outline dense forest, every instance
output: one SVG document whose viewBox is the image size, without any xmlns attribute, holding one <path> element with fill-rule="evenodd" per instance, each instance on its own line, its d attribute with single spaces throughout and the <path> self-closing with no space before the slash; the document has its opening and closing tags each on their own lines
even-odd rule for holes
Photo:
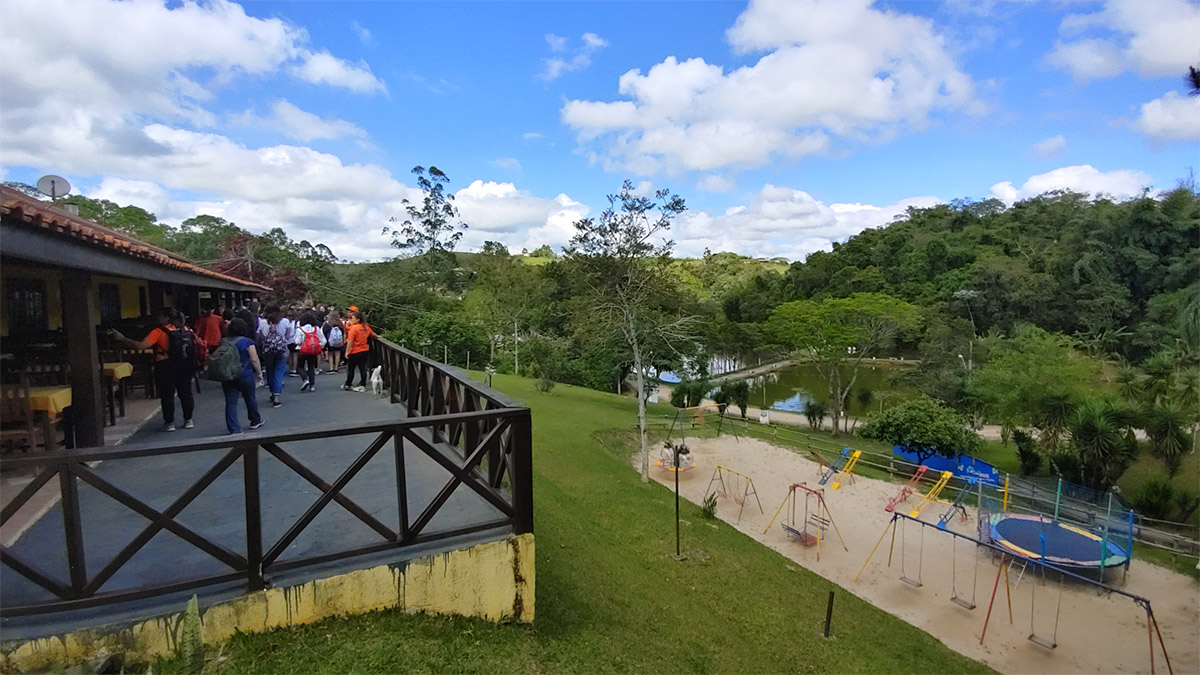
<svg viewBox="0 0 1200 675">
<path fill-rule="evenodd" d="M 1141 430 L 1173 468 L 1196 441 L 1200 353 L 1200 199 L 1193 184 L 1120 202 L 1055 191 L 1008 206 L 996 200 L 958 201 L 929 208 L 913 208 L 884 228 L 870 229 L 798 262 L 708 252 L 700 259 L 673 259 L 669 226 L 685 207 L 682 199 L 662 192 L 655 198 L 615 194 L 605 215 L 576 224 L 580 233 L 564 251 L 542 247 L 530 257 L 489 241 L 479 253 L 454 252 L 461 224 L 442 172 L 419 173 L 427 198 L 398 216 L 390 233 L 401 256 L 381 263 L 341 263 L 325 245 L 292 241 L 279 229 L 258 236 L 220 218 L 202 215 L 170 227 L 140 208 L 74 196 L 61 201 L 78 205 L 81 214 L 230 274 L 275 286 L 285 303 L 360 304 L 378 330 L 409 347 L 454 364 L 495 369 L 611 391 L 641 368 L 671 369 L 702 381 L 709 356 L 752 359 L 800 355 L 826 369 L 834 428 L 855 384 L 845 369 L 866 358 L 901 355 L 920 363 L 904 375 L 910 386 L 974 425 L 997 423 L 1027 448 L 1079 482 L 1105 489 L 1137 453 L 1132 430 Z M 1100 463 L 1086 456 L 1080 420 L 1089 421 Z"/>
</svg>

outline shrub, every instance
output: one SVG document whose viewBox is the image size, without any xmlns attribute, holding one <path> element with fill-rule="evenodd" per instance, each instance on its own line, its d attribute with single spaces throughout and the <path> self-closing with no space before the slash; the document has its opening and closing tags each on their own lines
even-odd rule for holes
<svg viewBox="0 0 1200 675">
<path fill-rule="evenodd" d="M 953 458 L 960 453 L 971 453 L 982 447 L 982 440 L 969 427 L 968 420 L 957 412 L 939 401 L 926 397 L 920 397 L 878 413 L 871 414 L 858 429 L 859 436 L 903 446 L 916 453 L 918 463 L 934 455 Z"/>
<path fill-rule="evenodd" d="M 1020 465 L 1021 475 L 1031 476 L 1038 473 L 1042 460 L 1042 456 L 1038 449 L 1037 443 L 1033 437 L 1022 430 L 1018 429 L 1013 431 L 1013 436 Z"/>
<path fill-rule="evenodd" d="M 819 430 L 827 413 L 827 406 L 824 402 L 809 398 L 803 405 L 802 411 L 806 418 L 810 427 L 814 430 Z"/>
<path fill-rule="evenodd" d="M 703 501 L 701 507 L 701 516 L 707 519 L 715 519 L 717 507 L 717 495 L 715 491 L 706 496 Z"/>
<path fill-rule="evenodd" d="M 683 381 L 673 386 L 670 403 L 676 407 L 681 408 L 692 407 L 700 405 L 704 397 L 708 392 L 710 388 L 709 384 L 706 380 Z"/>
<path fill-rule="evenodd" d="M 1176 509 L 1176 493 L 1168 478 L 1154 476 L 1147 480 L 1134 495 L 1132 499 L 1134 509 L 1143 516 L 1163 520 L 1169 519 Z"/>
<path fill-rule="evenodd" d="M 552 379 L 545 377 L 539 377 L 535 383 L 536 390 L 544 394 L 549 393 L 554 387 L 556 383 Z"/>
</svg>

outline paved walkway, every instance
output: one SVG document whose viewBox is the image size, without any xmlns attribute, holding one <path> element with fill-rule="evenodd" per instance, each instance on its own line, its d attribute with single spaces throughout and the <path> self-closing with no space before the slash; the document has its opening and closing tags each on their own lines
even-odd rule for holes
<svg viewBox="0 0 1200 675">
<path fill-rule="evenodd" d="M 315 393 L 299 393 L 300 378 L 286 378 L 282 407 L 271 409 L 265 389 L 257 390 L 265 427 L 237 438 L 266 437 L 317 425 L 353 421 L 362 424 L 402 419 L 403 408 L 366 393 L 341 391 L 343 376 L 319 375 Z M 227 453 L 227 448 L 133 459 L 106 461 L 92 468 L 95 473 L 154 509 L 163 511 Z M 172 533 L 160 531 L 101 587 L 101 592 L 121 591 L 233 571 L 225 564 Z M 236 460 L 175 519 L 216 544 L 244 557 L 246 549 L 242 460 Z M 81 480 L 79 486 L 87 574 L 90 580 L 149 524 L 148 520 Z M 321 491 L 274 457 L 260 450 L 260 477 L 264 552 L 277 542 L 319 497 Z M 381 536 L 336 503 L 330 503 L 282 554 L 279 561 L 295 560 L 381 542 Z M 342 491 L 393 531 L 399 527 L 394 455 L 388 443 Z M 11 546 L 14 553 L 61 584 L 69 580 L 61 507 L 55 505 Z M 280 444 L 284 450 L 331 484 L 376 437 L 375 433 Z M 226 435 L 223 394 L 218 383 L 204 381 L 194 414 L 195 429 L 160 433 L 161 417 L 154 418 L 126 444 L 177 442 Z M 406 444 L 405 460 L 410 520 L 414 520 L 450 478 L 450 474 L 426 455 Z M 460 487 L 424 530 L 425 534 L 502 517 L 501 513 L 468 488 Z M 6 568 L 0 592 L 0 605 L 9 606 L 51 600 L 51 594 Z M 13 634 L 14 620 L 3 620 L 6 638 Z M 242 426 L 247 427 L 245 407 L 241 405 Z M 391 552 L 393 560 L 410 557 Z M 98 615 L 85 610 L 75 614 Z"/>
</svg>

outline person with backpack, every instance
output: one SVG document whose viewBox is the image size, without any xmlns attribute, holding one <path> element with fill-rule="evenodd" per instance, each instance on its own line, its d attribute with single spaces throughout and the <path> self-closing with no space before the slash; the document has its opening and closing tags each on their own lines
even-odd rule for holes
<svg viewBox="0 0 1200 675">
<path fill-rule="evenodd" d="M 226 402 L 225 413 L 227 429 L 230 434 L 241 433 L 238 411 L 238 398 L 245 400 L 251 431 L 260 428 L 264 423 L 257 406 L 256 389 L 263 381 L 263 372 L 250 327 L 243 318 L 235 317 L 228 326 L 228 335 L 210 356 L 208 371 L 210 378 L 221 382 Z"/>
<path fill-rule="evenodd" d="M 109 333 L 111 338 L 132 348 L 141 350 L 153 348 L 155 384 L 159 393 L 164 423 L 160 431 L 171 432 L 176 431 L 174 398 L 178 395 L 182 409 L 184 430 L 194 428 L 192 417 L 195 403 L 192 384 L 195 371 L 196 347 L 192 332 L 184 325 L 177 311 L 169 307 L 164 307 L 157 313 L 158 325 L 149 332 L 141 342 L 127 338 L 114 328 Z"/>
<path fill-rule="evenodd" d="M 326 321 L 321 328 L 326 338 L 326 347 L 325 351 L 328 364 L 328 373 L 336 375 L 342 361 L 344 353 L 346 326 L 341 320 L 339 313 L 334 309 L 329 314 Z"/>
<path fill-rule="evenodd" d="M 287 318 L 283 316 L 279 306 L 272 304 L 266 308 L 266 322 L 260 326 L 259 335 L 262 346 L 262 359 L 267 383 L 270 389 L 270 400 L 273 408 L 280 407 L 283 383 L 288 364 L 289 353 L 287 336 L 292 333 L 292 327 Z"/>
<path fill-rule="evenodd" d="M 320 328 L 316 326 L 317 318 L 311 311 L 307 311 L 298 319 L 300 326 L 295 332 L 298 357 L 298 367 L 304 380 L 300 392 L 315 391 L 315 372 L 318 364 L 318 360 L 325 347 L 327 340 Z"/>
<path fill-rule="evenodd" d="M 367 364 L 369 356 L 369 340 L 374 334 L 370 327 L 363 321 L 361 313 L 357 311 L 350 311 L 346 342 L 347 362 L 347 379 L 341 388 L 347 391 L 364 392 L 367 378 Z M 356 386 L 352 386 L 356 367 L 360 373 L 360 383 Z"/>
</svg>

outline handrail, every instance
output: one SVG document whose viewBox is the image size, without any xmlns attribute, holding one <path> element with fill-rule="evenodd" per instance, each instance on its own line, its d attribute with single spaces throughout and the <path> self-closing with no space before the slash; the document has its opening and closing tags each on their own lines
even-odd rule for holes
<svg viewBox="0 0 1200 675">
<path fill-rule="evenodd" d="M 14 617 L 99 606 L 241 581 L 249 592 L 265 587 L 273 574 L 454 537 L 499 530 L 520 534 L 533 532 L 531 421 L 529 408 L 470 379 L 465 372 L 424 358 L 379 337 L 372 341 L 372 358 L 397 371 L 390 373 L 389 401 L 404 405 L 409 414 L 390 420 L 328 424 L 275 433 L 253 432 L 242 435 L 190 441 L 181 439 L 110 447 L 58 450 L 33 456 L 0 458 L 0 466 L 39 468 L 33 479 L 0 512 L 0 525 L 8 521 L 44 487 L 57 479 L 61 499 L 62 525 L 53 529 L 65 538 L 70 577 L 65 583 L 42 571 L 37 547 L 0 546 L 0 565 L 49 592 L 53 598 L 0 606 L 0 615 Z M 112 471 L 92 470 L 95 462 L 115 463 L 145 457 L 190 456 L 213 449 L 226 451 L 214 465 L 205 460 L 207 470 L 183 489 L 164 509 L 163 494 L 131 494 L 112 480 Z M 220 571 L 190 574 L 188 569 L 145 586 L 104 590 L 104 585 L 164 530 L 223 564 Z M 85 554 L 88 541 L 112 535 L 100 527 L 81 527 L 80 481 L 150 522 L 115 555 L 101 566 Z M 262 492 L 271 488 L 260 484 L 259 463 L 264 455 L 271 456 L 321 493 L 300 517 L 289 517 L 285 533 L 264 538 Z M 229 502 L 229 517 L 245 520 L 246 540 L 233 545 L 177 519 L 180 514 L 216 481 L 237 480 L 245 496 Z M 333 542 L 333 549 L 299 558 L 283 558 L 290 544 L 333 502 L 376 533 L 374 543 Z M 380 495 L 399 516 L 399 528 L 384 523 L 342 491 L 380 454 L 394 455 L 395 485 Z M 288 443 L 363 435 L 374 438 L 338 476 L 321 476 L 330 466 L 307 466 L 285 447 Z M 450 476 L 431 501 L 414 504 L 410 514 L 406 453 L 422 454 Z M 459 489 L 474 493 L 495 511 L 429 532 L 427 527 Z"/>
</svg>

